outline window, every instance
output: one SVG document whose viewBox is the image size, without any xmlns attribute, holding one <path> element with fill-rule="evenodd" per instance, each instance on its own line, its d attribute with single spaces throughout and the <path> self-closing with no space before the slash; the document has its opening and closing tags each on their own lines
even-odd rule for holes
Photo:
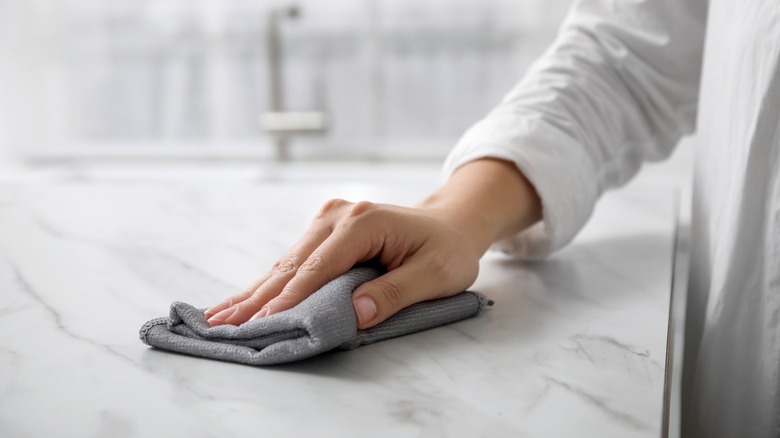
<svg viewBox="0 0 780 438">
<path fill-rule="evenodd" d="M 269 110 L 270 92 L 268 38 L 269 13 L 284 4 L 265 1 L 169 0 L 9 0 L 0 6 L 0 97 L 0 114 L 6 127 L 5 142 L 23 155 L 134 154 L 242 154 L 273 155 L 272 138 L 261 128 L 258 118 Z M 415 1 L 411 0 L 307 0 L 296 3 L 301 15 L 278 19 L 282 109 L 326 114 L 327 130 L 289 136 L 292 157 L 418 158 L 443 156 L 467 127 L 483 116 L 520 77 L 527 66 L 550 42 L 570 1 L 566 0 L 483 1 L 461 0 Z"/>
</svg>

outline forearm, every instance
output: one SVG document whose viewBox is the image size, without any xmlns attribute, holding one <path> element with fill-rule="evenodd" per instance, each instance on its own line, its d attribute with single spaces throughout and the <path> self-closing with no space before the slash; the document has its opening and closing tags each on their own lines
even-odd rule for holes
<svg viewBox="0 0 780 438">
<path fill-rule="evenodd" d="M 479 255 L 484 254 L 492 243 L 503 238 L 509 237 L 531 226 L 542 218 L 541 201 L 533 186 L 523 175 L 512 162 L 486 158 L 467 163 L 454 172 L 447 182 L 434 193 L 419 203 L 417 207 L 435 214 L 456 229 L 468 240 Z"/>
</svg>

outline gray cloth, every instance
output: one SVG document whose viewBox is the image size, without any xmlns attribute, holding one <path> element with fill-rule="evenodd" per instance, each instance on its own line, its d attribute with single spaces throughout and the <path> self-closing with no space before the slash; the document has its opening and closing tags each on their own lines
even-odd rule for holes
<svg viewBox="0 0 780 438">
<path fill-rule="evenodd" d="M 144 324 L 140 331 L 140 339 L 150 346 L 191 355 L 253 365 L 268 365 L 290 362 L 306 358 L 337 348 L 349 350 L 360 346 L 458 321 L 476 315 L 483 307 L 492 303 L 479 293 L 466 291 L 454 296 L 411 305 L 373 328 L 358 331 L 351 298 L 352 292 L 361 284 L 382 275 L 380 271 L 367 267 L 358 267 L 333 280 L 292 309 L 247 322 L 239 326 L 223 325 L 212 327 L 208 324 L 203 311 L 185 303 L 173 302 L 169 317 L 156 318 Z"/>
</svg>

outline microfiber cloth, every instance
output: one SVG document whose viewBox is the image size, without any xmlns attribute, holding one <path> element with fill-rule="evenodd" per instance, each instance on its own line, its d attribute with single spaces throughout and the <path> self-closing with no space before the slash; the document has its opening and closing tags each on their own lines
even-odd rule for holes
<svg viewBox="0 0 780 438">
<path fill-rule="evenodd" d="M 358 330 L 351 297 L 352 292 L 363 283 L 377 278 L 382 272 L 371 267 L 357 267 L 328 283 L 294 308 L 236 326 L 228 325 L 210 326 L 202 310 L 181 302 L 173 302 L 169 316 L 150 320 L 140 329 L 140 339 L 150 346 L 191 355 L 252 365 L 270 365 L 297 361 L 337 348 L 349 350 L 365 345 L 447 324 L 477 315 L 482 308 L 493 303 L 479 293 L 467 291 L 450 297 L 419 303 L 406 308 L 374 327 L 364 330 Z"/>
</svg>

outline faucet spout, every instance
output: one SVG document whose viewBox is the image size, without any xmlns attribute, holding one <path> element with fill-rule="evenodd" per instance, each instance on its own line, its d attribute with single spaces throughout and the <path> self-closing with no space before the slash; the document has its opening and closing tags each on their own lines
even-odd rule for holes
<svg viewBox="0 0 780 438">
<path fill-rule="evenodd" d="M 268 73 L 270 89 L 270 96 L 269 107 L 270 111 L 274 112 L 283 110 L 284 103 L 283 98 L 282 56 L 281 51 L 280 20 L 285 17 L 294 19 L 300 16 L 300 9 L 295 5 L 282 8 L 274 8 L 268 13 L 266 31 L 266 36 L 268 68 Z"/>
<path fill-rule="evenodd" d="M 262 128 L 270 135 L 275 147 L 277 160 L 286 162 L 290 158 L 288 149 L 290 136 L 295 133 L 318 132 L 324 131 L 327 127 L 325 112 L 312 111 L 308 112 L 293 112 L 285 110 L 283 71 L 283 59 L 280 28 L 280 21 L 284 18 L 294 19 L 300 16 L 300 8 L 295 5 L 273 9 L 269 12 L 266 30 L 266 36 L 269 86 L 269 111 L 261 115 L 259 121 Z"/>
</svg>

